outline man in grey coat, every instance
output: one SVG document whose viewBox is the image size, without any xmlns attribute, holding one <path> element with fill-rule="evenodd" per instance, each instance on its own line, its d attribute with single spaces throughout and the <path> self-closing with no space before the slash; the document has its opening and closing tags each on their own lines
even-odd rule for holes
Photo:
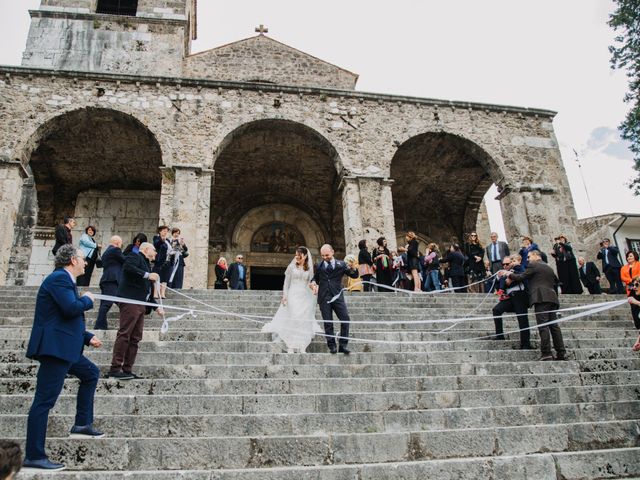
<svg viewBox="0 0 640 480">
<path fill-rule="evenodd" d="M 540 336 L 542 361 L 554 360 L 551 348 L 551 340 L 556 351 L 555 360 L 565 360 L 566 351 L 560 328 L 557 323 L 540 327 L 540 325 L 550 322 L 555 321 L 557 317 L 555 312 L 559 307 L 559 302 L 555 287 L 558 282 L 556 275 L 552 268 L 542 261 L 541 253 L 537 250 L 533 250 L 528 253 L 529 263 L 525 271 L 519 274 L 503 271 L 502 276 L 506 276 L 514 282 L 528 282 L 530 302 L 534 307 Z"/>
</svg>

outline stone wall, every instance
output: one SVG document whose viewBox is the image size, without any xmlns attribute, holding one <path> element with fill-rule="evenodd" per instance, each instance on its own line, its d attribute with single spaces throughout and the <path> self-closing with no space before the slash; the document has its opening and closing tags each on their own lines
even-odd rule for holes
<svg viewBox="0 0 640 480">
<path fill-rule="evenodd" d="M 142 17 L 169 19 L 184 19 L 194 10 L 195 0 L 138 0 L 137 16 Z M 98 4 L 98 0 L 41 0 L 40 10 L 51 11 L 57 11 L 75 13 L 94 13 Z"/>
<path fill-rule="evenodd" d="M 106 248 L 112 235 L 122 236 L 125 247 L 138 232 L 146 233 L 150 240 L 155 233 L 158 225 L 159 203 L 160 192 L 146 191 L 111 190 L 109 191 L 88 191 L 79 195 L 75 212 L 77 226 L 72 232 L 74 245 L 78 245 L 81 236 L 88 225 L 93 225 L 97 230 L 95 238 L 96 242 Z M 46 275 L 52 271 L 54 259 L 51 250 L 55 244 L 54 227 L 41 227 L 34 230 L 28 265 L 28 274 L 24 281 L 25 285 L 39 285 Z M 102 271 L 95 268 L 91 281 L 91 285 L 98 285 Z"/>
<path fill-rule="evenodd" d="M 133 117 L 157 139 L 166 173 L 163 177 L 160 218 L 167 222 L 180 217 L 181 229 L 189 225 L 196 237 L 192 262 L 203 267 L 195 285 L 206 286 L 209 234 L 202 226 L 209 223 L 210 197 L 206 195 L 216 188 L 215 163 L 231 132 L 252 122 L 278 120 L 299 124 L 330 145 L 340 185 L 335 204 L 343 219 L 346 250 L 355 250 L 358 239 L 367 238 L 371 245 L 380 234 L 395 240 L 392 162 L 399 147 L 413 138 L 427 133 L 440 136 L 447 142 L 452 138 L 461 139 L 470 146 L 468 151 L 483 168 L 487 179 L 498 185 L 507 237 L 515 240 L 520 234 L 531 234 L 536 242 L 547 246 L 560 231 L 575 239 L 575 212 L 551 122 L 555 112 L 354 92 L 278 86 L 198 81 L 62 72 L 52 75 L 17 67 L 2 67 L 0 86 L 0 161 L 18 160 L 27 166 L 39 139 L 41 126 L 60 115 L 82 108 L 111 109 Z M 3 203 L 0 214 L 6 225 L 14 225 L 18 204 Z M 433 202 L 433 208 L 449 208 L 425 189 L 416 198 L 423 202 Z M 397 174 L 421 180 L 416 164 Z M 468 191 L 461 191 L 463 208 L 465 198 L 476 190 L 477 185 L 468 184 Z M 456 182 L 456 169 L 450 171 L 446 181 Z M 183 167 L 192 168 L 193 174 L 176 174 Z M 463 231 L 463 225 L 451 224 L 452 231 Z M 278 174 L 276 163 L 272 174 Z"/>
<path fill-rule="evenodd" d="M 189 37 L 187 23 L 183 21 L 164 21 L 160 23 L 136 17 L 122 17 L 110 15 L 97 15 L 62 13 L 46 11 L 32 11 L 32 19 L 26 47 L 23 56 L 22 65 L 30 67 L 63 70 L 95 71 L 168 76 L 180 76 L 182 68 L 182 59 L 186 52 L 185 39 Z"/>
<path fill-rule="evenodd" d="M 354 89 L 358 76 L 348 71 L 299 51 L 263 35 L 253 37 L 210 50 L 191 55 L 184 60 L 184 77 L 207 79 L 280 84 L 287 85 L 311 86 L 350 90 Z"/>
</svg>

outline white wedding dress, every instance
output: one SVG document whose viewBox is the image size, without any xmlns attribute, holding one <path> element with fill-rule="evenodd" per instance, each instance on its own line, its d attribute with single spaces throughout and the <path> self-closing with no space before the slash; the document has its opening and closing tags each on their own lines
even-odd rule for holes
<svg viewBox="0 0 640 480">
<path fill-rule="evenodd" d="M 262 332 L 272 332 L 274 341 L 283 340 L 289 352 L 295 351 L 304 352 L 312 340 L 316 333 L 322 333 L 322 329 L 315 319 L 316 298 L 308 286 L 313 276 L 313 264 L 309 261 L 310 268 L 306 270 L 296 265 L 294 260 L 287 268 L 285 274 L 285 281 L 283 289 L 283 297 L 287 299 L 286 305 L 281 304 L 272 321 L 263 326 Z"/>
</svg>

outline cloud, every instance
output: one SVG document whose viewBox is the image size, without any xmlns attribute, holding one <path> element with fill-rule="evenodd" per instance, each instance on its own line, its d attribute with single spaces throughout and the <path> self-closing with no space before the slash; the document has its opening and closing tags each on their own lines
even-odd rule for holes
<svg viewBox="0 0 640 480">
<path fill-rule="evenodd" d="M 602 153 L 615 158 L 625 160 L 633 160 L 633 155 L 629 148 L 629 142 L 620 138 L 619 130 L 609 127 L 602 126 L 593 130 L 587 142 L 587 149 L 593 153 Z"/>
</svg>

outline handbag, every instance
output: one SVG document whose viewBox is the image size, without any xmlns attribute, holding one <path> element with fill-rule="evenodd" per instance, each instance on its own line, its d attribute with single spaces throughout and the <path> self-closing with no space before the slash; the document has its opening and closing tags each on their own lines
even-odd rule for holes
<svg viewBox="0 0 640 480">
<path fill-rule="evenodd" d="M 98 250 L 96 250 L 97 254 L 96 261 L 95 259 L 95 264 L 96 268 L 103 268 L 103 263 L 100 251 Z"/>
<path fill-rule="evenodd" d="M 367 275 L 373 275 L 374 271 L 370 265 L 366 264 L 360 264 L 358 267 L 358 272 L 361 277 Z"/>
</svg>

